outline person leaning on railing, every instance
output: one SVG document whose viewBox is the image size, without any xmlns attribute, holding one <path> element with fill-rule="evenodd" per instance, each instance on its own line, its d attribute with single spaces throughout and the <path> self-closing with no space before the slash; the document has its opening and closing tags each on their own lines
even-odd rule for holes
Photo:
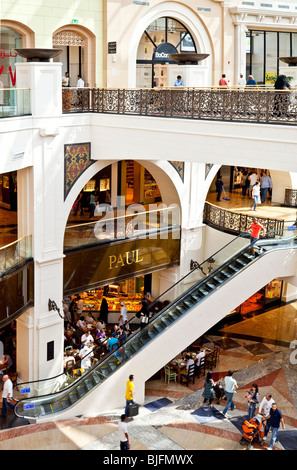
<svg viewBox="0 0 297 470">
<path fill-rule="evenodd" d="M 280 117 L 283 116 L 287 116 L 287 112 L 289 105 L 290 101 L 290 97 L 288 93 L 284 93 L 290 90 L 291 87 L 287 81 L 287 77 L 284 75 L 280 75 L 277 79 L 275 83 L 275 90 L 279 90 L 282 92 L 280 93 L 275 94 L 274 110 L 273 112 L 274 116 Z"/>
</svg>

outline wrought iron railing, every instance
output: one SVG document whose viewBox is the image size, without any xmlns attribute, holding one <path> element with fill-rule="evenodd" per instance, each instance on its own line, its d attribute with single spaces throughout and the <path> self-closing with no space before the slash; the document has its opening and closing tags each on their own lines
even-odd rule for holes
<svg viewBox="0 0 297 470">
<path fill-rule="evenodd" d="M 249 87 L 226 88 L 222 87 L 198 88 L 188 88 L 181 87 L 177 88 L 147 89 L 114 89 L 92 88 L 63 88 L 63 112 L 88 112 L 165 117 L 170 117 L 247 122 L 272 123 L 280 122 L 293 125 L 297 124 L 297 90 L 281 91 L 269 88 Z"/>
<path fill-rule="evenodd" d="M 253 216 L 241 213 L 236 213 L 214 205 L 206 201 L 204 208 L 203 218 L 205 223 L 214 227 L 214 228 L 222 230 L 231 234 L 237 235 L 246 232 L 252 223 Z M 272 233 L 283 230 L 285 226 L 285 221 L 283 220 L 266 218 L 257 216 L 260 223 L 265 227 L 266 231 Z"/>
</svg>

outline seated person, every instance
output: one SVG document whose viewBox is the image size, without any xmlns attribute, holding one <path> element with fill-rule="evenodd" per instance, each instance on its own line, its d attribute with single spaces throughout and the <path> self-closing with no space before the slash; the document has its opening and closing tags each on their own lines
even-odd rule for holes
<svg viewBox="0 0 297 470">
<path fill-rule="evenodd" d="M 84 332 L 77 326 L 75 326 L 75 330 L 71 338 L 73 345 L 77 347 L 80 347 L 81 343 L 81 337 L 83 336 Z"/>
<path fill-rule="evenodd" d="M 110 336 L 115 337 L 119 334 L 119 332 L 118 325 L 114 325 L 110 333 Z"/>
<path fill-rule="evenodd" d="M 103 341 L 106 339 L 106 334 L 104 330 L 102 328 L 101 330 L 97 332 L 96 337 L 96 341 L 102 342 Z"/>
<path fill-rule="evenodd" d="M 94 342 L 94 339 L 90 332 L 87 330 L 81 337 L 81 343 L 82 345 L 86 345 L 88 346 Z"/>
<path fill-rule="evenodd" d="M 106 327 L 106 325 L 100 320 L 98 320 L 95 325 L 95 328 L 99 331 L 103 329 L 104 331 Z"/>
<path fill-rule="evenodd" d="M 92 313 L 90 312 L 89 312 L 86 318 L 86 320 L 85 320 L 87 325 L 94 325 L 95 327 L 96 321 Z"/>
<path fill-rule="evenodd" d="M 83 331 L 85 331 L 86 327 L 86 323 L 85 318 L 84 316 L 80 316 L 79 320 L 77 321 L 76 326 Z"/>
<path fill-rule="evenodd" d="M 81 349 L 79 353 L 79 357 L 81 358 L 81 368 L 83 369 L 90 368 L 91 366 L 91 357 L 95 356 L 94 355 L 93 351 L 92 353 L 92 348 L 91 348 L 86 345 L 84 345 L 82 349 Z"/>
<path fill-rule="evenodd" d="M 110 337 L 107 342 L 107 347 L 108 351 L 112 351 L 110 350 L 115 349 L 118 347 L 119 342 L 118 338 L 114 337 Z"/>
<path fill-rule="evenodd" d="M 200 361 L 204 356 L 205 358 L 205 351 L 200 348 L 199 346 L 197 349 L 196 362 L 196 366 L 199 367 L 200 365 Z"/>
<path fill-rule="evenodd" d="M 67 351 L 66 356 L 64 359 L 64 368 L 66 368 L 68 362 L 70 361 L 74 361 L 74 365 L 75 364 L 75 360 L 74 356 L 73 356 L 71 351 Z"/>
<path fill-rule="evenodd" d="M 188 375 L 188 377 L 194 375 L 194 369 L 190 371 L 189 370 L 190 366 L 195 364 L 194 360 L 193 360 L 189 354 L 187 354 L 186 357 L 187 360 L 186 371 L 182 371 L 181 374 L 181 380 L 185 379 Z"/>
</svg>

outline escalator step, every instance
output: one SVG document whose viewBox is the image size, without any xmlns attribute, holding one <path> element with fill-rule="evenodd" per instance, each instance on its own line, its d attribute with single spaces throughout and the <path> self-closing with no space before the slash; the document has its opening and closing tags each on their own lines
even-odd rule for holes
<svg viewBox="0 0 297 470">
<path fill-rule="evenodd" d="M 95 383 L 96 384 L 100 383 L 102 381 L 102 377 L 99 372 L 97 372 L 97 371 L 93 373 L 92 376 L 93 379 Z"/>
<path fill-rule="evenodd" d="M 94 386 L 94 381 L 90 379 L 86 379 L 85 382 L 84 382 L 87 389 L 89 392 Z"/>
<path fill-rule="evenodd" d="M 216 286 L 212 283 L 208 282 L 207 281 L 206 286 L 212 290 L 216 288 Z"/>
<path fill-rule="evenodd" d="M 80 398 L 85 395 L 88 391 L 86 386 L 84 385 L 79 385 L 79 387 L 78 385 L 76 389 L 78 396 L 79 394 L 79 398 Z"/>
<path fill-rule="evenodd" d="M 63 410 L 68 408 L 71 404 L 71 403 L 68 398 L 64 398 L 66 399 L 61 400 L 61 405 Z"/>
<path fill-rule="evenodd" d="M 222 284 L 224 282 L 225 278 L 221 277 L 218 276 L 220 275 L 216 276 L 214 279 L 218 282 L 218 285 Z"/>
<path fill-rule="evenodd" d="M 72 391 L 69 395 L 69 401 L 72 403 L 70 404 L 74 404 L 79 398 L 79 395 L 77 393 L 73 392 Z"/>
</svg>

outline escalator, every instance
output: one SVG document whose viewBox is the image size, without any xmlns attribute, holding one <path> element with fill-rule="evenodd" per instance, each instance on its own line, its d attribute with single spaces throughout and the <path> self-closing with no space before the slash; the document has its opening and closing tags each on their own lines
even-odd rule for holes
<svg viewBox="0 0 297 470">
<path fill-rule="evenodd" d="M 160 312 L 155 313 L 148 325 L 132 334 L 128 339 L 123 348 L 111 352 L 75 380 L 65 374 L 54 378 L 18 386 L 24 396 L 17 404 L 15 408 L 16 415 L 27 419 L 32 422 L 72 418 L 76 416 L 93 416 L 101 412 L 124 405 L 124 389 L 127 378 L 132 372 L 135 377 L 135 387 L 139 394 L 138 401 L 143 400 L 145 382 L 181 351 L 203 334 L 253 293 L 276 277 L 294 277 L 297 270 L 297 230 L 292 231 L 289 236 L 285 229 L 275 233 L 268 233 L 266 238 L 256 243 L 263 248 L 263 252 L 254 258 L 250 253 L 250 244 L 249 239 L 239 236 L 198 266 L 160 296 L 154 303 L 162 307 Z"/>
</svg>

